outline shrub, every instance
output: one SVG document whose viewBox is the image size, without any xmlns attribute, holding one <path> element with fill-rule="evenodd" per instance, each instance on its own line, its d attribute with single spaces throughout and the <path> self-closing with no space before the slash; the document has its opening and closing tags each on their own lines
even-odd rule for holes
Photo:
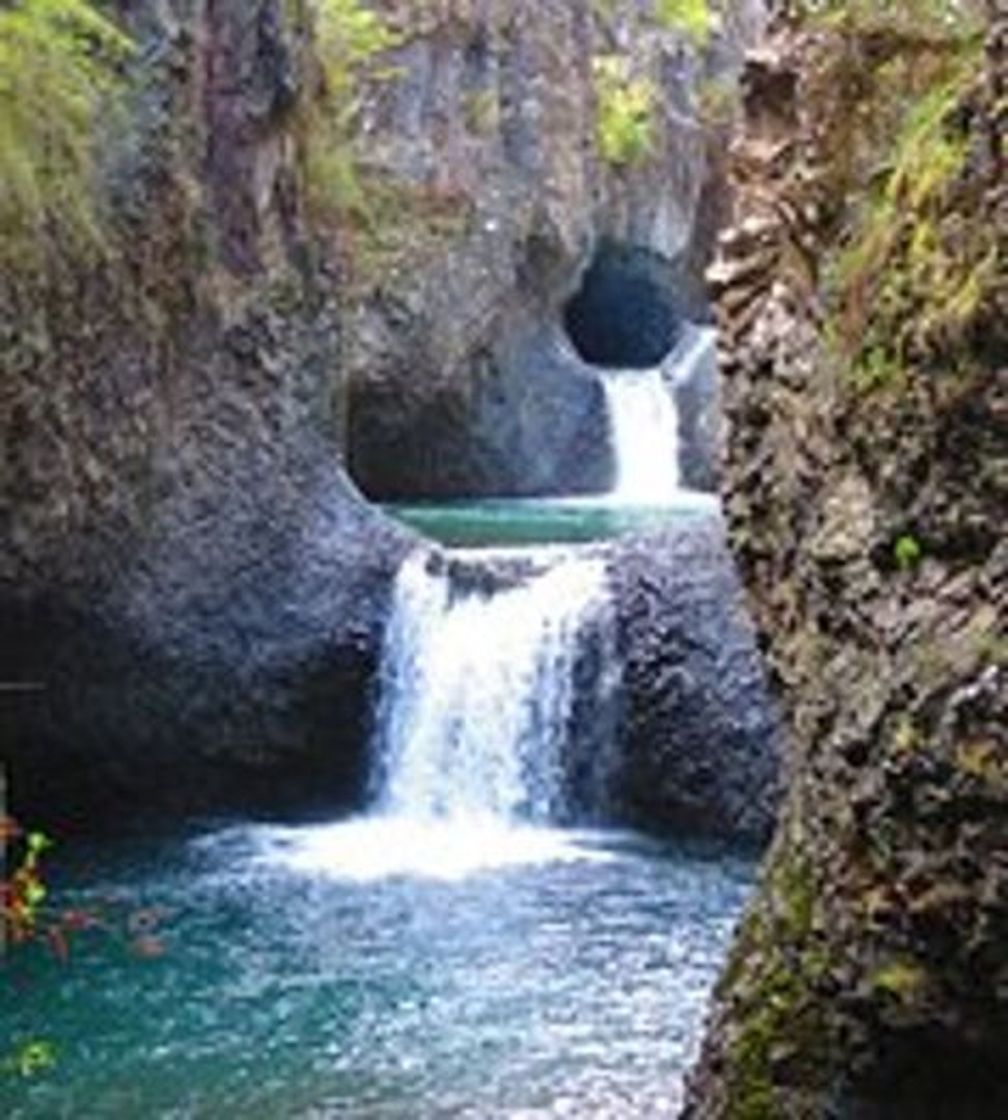
<svg viewBox="0 0 1008 1120">
<path fill-rule="evenodd" d="M 604 161 L 617 166 L 626 166 L 640 162 L 651 153 L 654 139 L 654 110 L 656 94 L 653 84 L 647 79 L 631 77 L 628 59 L 617 55 L 606 55 L 596 59 L 594 65 L 597 112 L 596 129 L 599 151 Z"/>
<path fill-rule="evenodd" d="M 7 262 L 35 260 L 46 245 L 59 239 L 60 249 L 93 247 L 102 241 L 95 189 L 96 126 L 99 113 L 113 102 L 122 82 L 122 63 L 131 50 L 130 40 L 86 0 L 20 0 L 0 8 L 0 254 Z"/>
<path fill-rule="evenodd" d="M 715 17 L 707 0 L 656 0 L 656 17 L 663 26 L 680 32 L 692 41 L 698 46 L 705 46 L 709 41 L 715 27 Z"/>
</svg>

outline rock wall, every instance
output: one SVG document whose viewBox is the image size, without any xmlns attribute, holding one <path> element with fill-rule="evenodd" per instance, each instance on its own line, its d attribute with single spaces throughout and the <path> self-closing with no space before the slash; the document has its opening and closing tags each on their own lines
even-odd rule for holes
<svg viewBox="0 0 1008 1120">
<path fill-rule="evenodd" d="M 732 3 L 710 48 L 699 50 L 679 31 L 658 25 L 641 4 L 595 5 L 563 0 L 499 4 L 487 1 L 426 7 L 388 5 L 405 42 L 392 56 L 393 75 L 372 88 L 362 114 L 362 146 L 377 234 L 361 229 L 347 248 L 353 278 L 345 350 L 350 380 L 349 441 L 351 472 L 369 496 L 395 498 L 599 492 L 611 482 L 613 467 L 597 374 L 578 354 L 563 328 L 564 310 L 601 243 L 643 251 L 681 294 L 676 313 L 706 314 L 699 281 L 721 204 L 708 131 L 697 117 L 700 92 L 729 84 L 761 21 L 762 3 Z M 599 158 L 594 59 L 623 58 L 635 80 L 651 81 L 654 91 L 652 151 L 642 160 L 618 166 Z M 521 416 L 521 424 L 499 422 L 504 409 Z"/>
<path fill-rule="evenodd" d="M 685 314 L 716 197 L 706 193 L 705 140 L 689 101 L 699 72 L 729 73 L 758 19 L 759 5 L 739 3 L 703 59 L 675 33 L 643 28 L 636 4 L 619 5 L 602 21 L 583 3 L 380 5 L 403 34 L 388 80 L 375 84 L 362 104 L 363 176 L 381 203 L 378 246 L 307 213 L 298 143 L 318 75 L 302 5 L 278 0 L 146 1 L 118 6 L 137 44 L 126 113 L 109 120 L 100 153 L 106 203 L 113 218 L 107 249 L 84 260 L 52 251 L 43 271 L 0 275 L 0 514 L 6 545 L 0 557 L 0 670 L 4 752 L 19 813 L 62 830 L 146 812 L 360 803 L 371 687 L 392 575 L 414 540 L 365 503 L 344 471 L 347 383 L 351 393 L 350 457 L 360 463 L 362 437 L 381 491 L 604 489 L 611 473 L 601 387 L 564 334 L 561 311 L 598 243 L 607 237 L 679 272 Z M 661 86 L 654 158 L 631 169 L 603 168 L 596 155 L 591 56 L 626 51 L 641 46 L 635 64 Z M 635 670 L 637 696 L 650 714 L 632 716 L 636 785 L 626 812 L 640 819 L 663 810 L 640 792 L 654 770 L 645 753 L 668 747 L 658 725 L 669 709 L 646 695 L 647 662 L 683 604 L 662 620 L 650 589 L 623 584 L 649 642 Z"/>
<path fill-rule="evenodd" d="M 629 538 L 608 546 L 609 574 L 615 605 L 618 649 L 622 666 L 622 711 L 615 740 L 618 750 L 600 753 L 607 820 L 656 830 L 764 845 L 772 832 L 779 801 L 781 728 L 725 537 L 724 526 L 718 515 L 697 515 L 654 535 Z"/>
<path fill-rule="evenodd" d="M 52 255 L 45 275 L 0 275 L 0 440 L 5 450 L 0 495 L 4 548 L 0 556 L 0 677 L 4 683 L 5 751 L 18 808 L 40 820 L 58 808 L 57 828 L 132 804 L 180 808 L 353 796 L 357 784 L 368 681 L 389 580 L 407 541 L 365 506 L 343 472 L 330 397 L 340 378 L 332 281 L 307 242 L 291 135 L 293 110 L 310 80 L 307 47 L 284 26 L 281 0 L 193 3 L 131 3 L 124 12 L 138 43 L 135 92 L 102 153 L 116 225 L 108 254 L 90 262 Z"/>
<path fill-rule="evenodd" d="M 724 336 L 723 372 L 729 425 L 727 505 L 733 545 L 790 730 L 789 793 L 759 891 L 721 983 L 687 1115 L 698 1118 L 979 1118 L 1005 1115 L 1008 1024 L 1008 693 L 1005 656 L 1008 556 L 1002 525 L 1008 502 L 1008 346 L 1003 266 L 985 275 L 970 330 L 903 377 L 859 388 L 847 363 L 824 343 L 821 266 L 836 245 L 838 201 L 829 184 L 841 153 L 827 145 L 832 113 L 851 112 L 851 89 L 835 88 L 824 103 L 816 69 L 843 44 L 784 18 L 746 67 L 746 129 L 732 153 L 740 206 L 712 274 Z M 994 247 L 1008 227 L 1002 142 L 1007 28 L 992 6 L 985 67 L 956 120 L 969 138 L 969 156 L 939 222 L 940 230 L 986 229 Z M 867 45 L 882 56 L 893 45 L 881 37 Z"/>
</svg>

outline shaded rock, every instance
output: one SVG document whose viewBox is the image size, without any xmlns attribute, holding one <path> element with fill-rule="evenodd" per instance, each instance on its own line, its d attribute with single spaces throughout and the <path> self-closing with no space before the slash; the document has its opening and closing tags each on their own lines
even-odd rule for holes
<svg viewBox="0 0 1008 1120">
<path fill-rule="evenodd" d="M 652 828 L 658 826 L 709 835 L 763 841 L 772 830 L 778 799 L 780 729 L 738 583 L 718 516 L 692 517 L 660 534 L 629 539 L 613 545 L 609 561 L 623 669 L 623 710 L 619 752 L 608 775 L 609 797 L 618 819 Z"/>
<path fill-rule="evenodd" d="M 693 1079 L 686 1116 L 711 1120 L 739 1117 L 990 1118 L 1005 1116 L 1008 1009 L 1006 870 L 1008 863 L 1008 695 L 1004 641 L 1008 602 L 1002 510 L 1008 508 L 1004 284 L 992 276 L 973 307 L 978 319 L 968 337 L 949 337 L 940 359 L 911 348 L 902 374 L 865 386 L 822 336 L 823 269 L 851 234 L 850 212 L 879 184 L 856 181 L 847 200 L 837 193 L 837 172 L 847 157 L 829 137 L 851 107 L 833 75 L 841 44 L 820 28 L 781 18 L 771 39 L 747 66 L 746 129 L 736 146 L 740 225 L 721 239 L 716 281 L 728 430 L 725 471 L 729 535 L 789 730 L 787 797 L 759 889 L 718 987 L 702 1059 Z M 930 219 L 939 228 L 1005 229 L 1003 167 L 988 141 L 1005 77 L 1006 22 L 988 5 L 992 25 L 983 72 L 961 109 L 971 156 Z M 923 327 L 921 309 L 901 303 L 893 329 Z M 901 44 L 867 30 L 862 44 L 889 53 Z"/>
<path fill-rule="evenodd" d="M 0 562 L 0 679 L 16 687 L 4 691 L 4 762 L 9 767 L 17 812 L 61 830 L 154 809 L 183 810 L 349 801 L 358 793 L 368 706 L 367 683 L 377 655 L 388 585 L 409 538 L 367 507 L 339 466 L 340 447 L 330 405 L 340 335 L 325 271 L 307 262 L 289 129 L 291 101 L 301 90 L 305 44 L 290 39 L 278 0 L 242 1 L 174 15 L 162 4 L 139 4 L 132 18 L 140 44 L 136 89 L 123 134 L 109 156 L 121 256 L 94 263 L 60 257 L 45 276 L 0 276 L 0 433 L 7 456 L 0 497 L 5 546 Z"/>
</svg>

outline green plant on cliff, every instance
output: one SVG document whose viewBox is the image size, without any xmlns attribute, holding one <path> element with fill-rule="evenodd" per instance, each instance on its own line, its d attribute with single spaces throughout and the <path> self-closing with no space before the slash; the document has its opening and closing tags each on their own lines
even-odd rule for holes
<svg viewBox="0 0 1008 1120">
<path fill-rule="evenodd" d="M 367 192 L 361 180 L 356 129 L 361 107 L 361 88 L 366 77 L 376 73 L 376 60 L 396 43 L 396 36 L 381 18 L 359 0 L 310 0 L 303 12 L 312 22 L 321 76 L 319 95 L 308 102 L 304 111 L 301 135 L 302 159 L 305 170 L 309 205 L 314 212 L 357 213 L 368 214 Z"/>
<path fill-rule="evenodd" d="M 969 333 L 981 314 L 985 290 L 998 268 L 997 250 L 988 232 L 963 217 L 971 208 L 962 186 L 973 139 L 961 107 L 968 101 L 983 43 L 969 6 L 945 0 L 913 0 L 908 4 L 828 3 L 814 6 L 816 14 L 840 38 L 822 68 L 819 88 L 843 97 L 845 113 L 834 115 L 828 190 L 831 198 L 845 203 L 838 249 L 827 264 L 828 290 L 833 316 L 830 333 L 853 368 L 855 383 L 866 390 L 894 382 L 905 369 L 927 363 Z"/>
<path fill-rule="evenodd" d="M 663 26 L 680 32 L 699 46 L 705 46 L 709 41 L 715 26 L 715 16 L 707 0 L 656 0 L 655 13 L 659 23 Z"/>
<path fill-rule="evenodd" d="M 61 254 L 96 247 L 103 241 L 95 190 L 96 132 L 99 116 L 112 106 L 122 84 L 122 64 L 131 50 L 130 40 L 86 0 L 18 0 L 0 7 L 0 256 L 7 265 L 27 266 L 58 241 Z"/>
<path fill-rule="evenodd" d="M 616 166 L 627 166 L 639 163 L 651 153 L 654 140 L 654 118 L 656 99 L 656 91 L 652 82 L 645 78 L 633 76 L 629 59 L 621 55 L 611 54 L 598 57 L 594 61 L 595 92 L 597 101 L 596 136 L 600 154 L 607 163 Z"/>
</svg>

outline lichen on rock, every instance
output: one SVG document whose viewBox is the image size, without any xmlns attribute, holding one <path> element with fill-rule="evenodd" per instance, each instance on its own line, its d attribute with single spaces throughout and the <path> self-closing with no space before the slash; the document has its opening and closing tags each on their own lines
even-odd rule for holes
<svg viewBox="0 0 1008 1120">
<path fill-rule="evenodd" d="M 899 52 L 945 52 L 942 41 L 902 27 L 830 25 L 786 8 L 746 70 L 746 128 L 732 152 L 739 207 L 710 278 L 717 294 L 729 428 L 726 500 L 735 552 L 790 726 L 789 793 L 759 890 L 718 990 L 703 1058 L 692 1084 L 689 1117 L 991 1117 L 1004 1115 L 1008 901 L 1005 763 L 1008 691 L 999 650 L 1008 614 L 1008 559 L 998 511 L 1008 507 L 1003 266 L 984 271 L 962 331 L 920 332 L 930 293 L 893 307 L 883 302 L 865 309 L 876 327 L 885 322 L 902 361 L 899 378 L 859 377 L 859 338 L 839 348 L 831 338 L 830 316 L 844 313 L 829 268 L 860 234 L 858 205 L 872 189 L 870 163 L 846 163 L 852 152 L 830 143 L 838 113 L 857 113 L 857 90 L 829 81 L 857 50 L 873 97 L 871 59 L 883 67 Z M 1006 25 L 991 13 L 983 52 L 948 124 L 966 152 L 930 205 L 938 229 L 962 229 L 964 250 L 979 236 L 993 253 L 1006 225 L 1002 150 Z M 904 262 L 901 232 L 869 283 L 876 289 Z"/>
</svg>

